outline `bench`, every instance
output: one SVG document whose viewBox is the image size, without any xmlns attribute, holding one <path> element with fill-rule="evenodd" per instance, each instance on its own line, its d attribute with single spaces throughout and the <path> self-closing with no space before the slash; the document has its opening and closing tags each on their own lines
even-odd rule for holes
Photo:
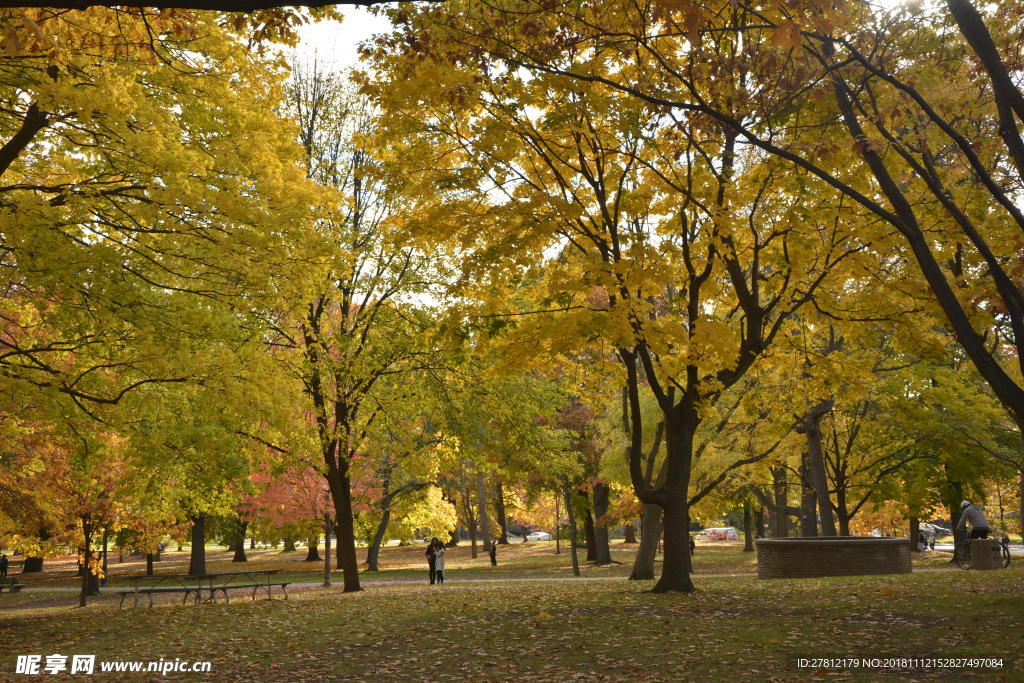
<svg viewBox="0 0 1024 683">
<path fill-rule="evenodd" d="M 263 588 L 267 590 L 268 599 L 272 599 L 271 592 L 271 587 L 276 586 L 280 587 L 284 593 L 285 599 L 288 599 L 287 587 L 291 582 L 267 582 L 263 583 L 254 583 L 232 584 L 221 586 L 215 586 L 202 589 L 209 590 L 212 598 L 215 602 L 215 595 L 216 591 L 221 591 L 225 603 L 229 602 L 228 590 L 235 589 L 252 589 L 251 599 L 255 601 L 257 591 Z"/>
<path fill-rule="evenodd" d="M 15 577 L 8 577 L 0 580 L 0 594 L 6 590 L 10 593 L 14 593 L 18 592 L 25 587 L 25 584 L 17 583 Z"/>
<path fill-rule="evenodd" d="M 206 602 L 216 602 L 216 595 L 219 590 L 225 602 L 229 602 L 229 590 L 234 589 L 251 590 L 251 598 L 255 601 L 257 592 L 262 589 L 266 589 L 268 598 L 272 600 L 272 587 L 279 586 L 284 593 L 285 599 L 288 599 L 287 587 L 291 582 L 272 581 L 271 576 L 280 570 L 264 570 L 260 571 L 236 572 L 198 575 L 159 575 L 148 577 L 133 577 L 129 579 L 134 584 L 132 589 L 116 591 L 121 596 L 119 608 L 123 609 L 125 599 L 131 596 L 133 600 L 133 606 L 137 606 L 141 596 L 146 596 L 150 607 L 153 607 L 153 595 L 168 593 L 183 593 L 182 605 L 193 595 L 196 605 L 201 601 L 204 590 L 210 594 Z M 257 577 L 266 577 L 265 581 L 257 581 Z M 152 582 L 153 585 L 141 585 L 146 581 Z"/>
</svg>

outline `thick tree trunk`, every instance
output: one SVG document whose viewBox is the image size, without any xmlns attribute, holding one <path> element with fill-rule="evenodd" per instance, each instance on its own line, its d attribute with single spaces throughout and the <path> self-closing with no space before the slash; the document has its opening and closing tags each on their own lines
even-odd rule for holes
<svg viewBox="0 0 1024 683">
<path fill-rule="evenodd" d="M 451 531 L 449 541 L 444 545 L 448 548 L 458 547 L 460 540 L 459 527 Z"/>
<path fill-rule="evenodd" d="M 256 549 L 256 545 L 255 536 L 251 536 L 250 539 L 249 550 L 254 550 Z M 179 550 L 181 549 L 179 546 Z"/>
<path fill-rule="evenodd" d="M 663 562 L 661 575 L 652 590 L 656 593 L 673 592 L 693 592 L 695 589 L 690 576 L 691 570 L 689 501 L 688 497 L 693 451 L 693 437 L 700 420 L 695 405 L 678 405 L 671 413 L 664 413 L 666 441 L 666 473 L 663 486 L 658 487 L 663 494 L 662 512 L 663 516 Z"/>
<path fill-rule="evenodd" d="M 379 571 L 379 552 L 385 536 L 387 527 L 390 521 L 391 509 L 390 503 L 383 506 L 382 515 L 375 531 L 374 536 L 367 552 L 367 570 L 376 572 Z"/>
<path fill-rule="evenodd" d="M 655 576 L 655 562 L 658 545 L 661 539 L 662 529 L 662 509 L 656 504 L 644 504 L 641 519 L 641 528 L 640 541 L 629 580 L 653 580 Z"/>
<path fill-rule="evenodd" d="M 191 554 L 188 574 L 193 575 L 206 575 L 205 556 L 205 513 L 201 513 L 192 518 L 193 526 L 191 532 Z"/>
<path fill-rule="evenodd" d="M 486 485 L 483 472 L 477 471 L 477 492 L 478 514 L 482 548 L 489 548 L 491 544 L 489 515 L 488 513 Z"/>
<path fill-rule="evenodd" d="M 752 507 L 749 497 L 744 500 L 744 543 L 743 552 L 753 552 L 754 549 L 753 538 L 754 537 Z"/>
<path fill-rule="evenodd" d="M 478 555 L 477 540 L 477 529 L 476 525 L 472 525 L 468 530 L 469 538 L 471 545 L 471 559 L 476 559 Z"/>
<path fill-rule="evenodd" d="M 801 483 L 800 532 L 801 537 L 818 537 L 818 532 L 816 514 L 817 499 L 815 490 L 810 481 L 808 456 L 805 451 L 802 455 L 802 462 L 800 470 Z"/>
<path fill-rule="evenodd" d="M 285 537 L 283 540 L 283 546 L 282 551 L 283 553 L 294 552 L 296 551 L 295 539 L 291 537 Z"/>
<path fill-rule="evenodd" d="M 664 520 L 663 568 L 661 576 L 652 590 L 656 593 L 673 592 L 693 592 L 695 589 L 690 576 L 691 568 L 691 560 L 689 546 L 689 517 L 685 489 L 671 497 L 669 505 L 663 510 Z"/>
<path fill-rule="evenodd" d="M 624 526 L 624 543 L 629 544 L 636 544 L 638 539 L 636 533 L 636 521 L 632 521 Z"/>
<path fill-rule="evenodd" d="M 93 529 L 93 524 L 88 514 L 82 517 L 83 544 L 81 565 L 82 569 L 82 577 L 79 601 L 79 607 L 87 607 L 87 596 L 94 596 L 99 594 L 99 586 L 93 553 L 91 546 Z"/>
<path fill-rule="evenodd" d="M 232 562 L 238 563 L 243 562 L 247 562 L 247 558 L 245 550 L 245 535 L 249 522 L 238 518 L 237 522 L 237 542 L 235 546 Z"/>
<path fill-rule="evenodd" d="M 343 572 L 344 592 L 361 591 L 355 543 L 354 517 L 352 512 L 351 485 L 347 472 L 347 463 L 341 462 L 346 472 L 336 467 L 329 467 L 327 478 L 335 511 L 335 533 L 337 545 L 337 565 Z"/>
<path fill-rule="evenodd" d="M 849 526 L 852 516 L 848 513 L 846 498 L 846 483 L 844 479 L 837 479 L 836 486 L 836 514 L 839 527 L 839 536 L 850 536 Z"/>
<path fill-rule="evenodd" d="M 309 538 L 307 543 L 308 545 L 307 555 L 304 561 L 307 562 L 319 562 L 321 559 L 318 551 L 319 537 L 317 534 Z"/>
<path fill-rule="evenodd" d="M 508 526 L 504 500 L 503 497 L 503 487 L 500 480 L 495 483 L 495 508 L 497 520 L 500 532 L 498 539 L 498 544 L 505 545 L 509 544 L 508 537 Z"/>
<path fill-rule="evenodd" d="M 153 576 L 154 572 L 153 559 L 153 553 L 148 553 L 145 555 L 146 559 L 146 576 Z"/>
<path fill-rule="evenodd" d="M 582 515 L 585 539 L 587 548 L 586 562 L 594 562 L 596 559 L 596 542 L 595 531 L 589 495 L 585 492 L 581 491 L 576 491 L 576 499 L 582 502 L 583 506 Z"/>
<path fill-rule="evenodd" d="M 1024 467 L 1019 471 L 1018 490 L 1019 501 L 1018 522 L 1019 527 L 1018 531 L 1023 538 L 1024 536 Z"/>
<path fill-rule="evenodd" d="M 762 538 L 766 532 L 766 517 L 764 508 L 759 504 L 754 511 L 754 518 L 756 527 L 755 538 Z"/>
<path fill-rule="evenodd" d="M 780 466 L 771 468 L 773 488 L 774 507 L 769 507 L 770 528 L 771 536 L 777 538 L 788 537 L 788 517 L 786 513 L 788 498 L 787 474 L 785 468 Z"/>
<path fill-rule="evenodd" d="M 823 416 L 832 409 L 834 401 L 830 400 L 823 400 L 809 410 L 802 423 L 795 429 L 799 433 L 805 434 L 807 442 L 808 469 L 811 482 L 816 494 L 820 519 L 822 536 L 833 537 L 837 535 L 832 506 L 829 495 L 828 486 L 821 440 L 820 422 Z"/>
<path fill-rule="evenodd" d="M 910 516 L 908 522 L 909 529 L 908 534 L 911 549 L 914 550 L 918 549 L 920 545 L 920 532 L 919 519 L 915 516 Z"/>
<path fill-rule="evenodd" d="M 563 497 L 566 508 L 568 521 L 570 541 L 570 552 L 573 576 L 580 577 L 578 554 L 577 527 L 571 497 L 571 491 L 570 487 L 567 483 L 563 485 Z"/>
<path fill-rule="evenodd" d="M 606 518 L 609 505 L 610 491 L 609 486 L 604 483 L 596 483 L 593 488 L 594 542 L 594 562 L 599 565 L 607 565 L 612 563 L 609 541 L 609 533 Z"/>
</svg>

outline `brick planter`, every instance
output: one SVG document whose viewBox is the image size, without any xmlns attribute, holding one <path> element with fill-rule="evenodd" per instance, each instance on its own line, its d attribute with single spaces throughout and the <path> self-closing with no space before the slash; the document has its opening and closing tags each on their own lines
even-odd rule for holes
<svg viewBox="0 0 1024 683">
<path fill-rule="evenodd" d="M 909 538 L 851 537 L 817 537 L 757 539 L 758 578 L 799 578 L 850 575 L 911 573 L 911 551 Z"/>
</svg>

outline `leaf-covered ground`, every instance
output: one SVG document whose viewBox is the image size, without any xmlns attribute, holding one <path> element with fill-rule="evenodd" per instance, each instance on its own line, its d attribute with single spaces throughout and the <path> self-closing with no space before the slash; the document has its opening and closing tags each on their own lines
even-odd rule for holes
<svg viewBox="0 0 1024 683">
<path fill-rule="evenodd" d="M 1021 631 L 1024 620 L 1024 565 L 997 572 L 954 571 L 939 557 L 912 575 L 771 581 L 757 580 L 750 571 L 752 558 L 728 546 L 698 552 L 698 562 L 722 570 L 695 576 L 699 591 L 693 595 L 653 595 L 648 582 L 629 582 L 611 574 L 625 571 L 625 565 L 577 581 L 560 568 L 563 558 L 541 548 L 505 551 L 503 564 L 480 580 L 477 561 L 458 560 L 444 586 L 418 584 L 372 585 L 357 595 L 316 588 L 294 590 L 289 600 L 186 605 L 164 603 L 155 608 L 119 611 L 108 597 L 83 610 L 68 608 L 73 596 L 53 591 L 0 596 L 0 679 L 14 679 L 15 654 L 96 654 L 100 660 L 211 660 L 214 669 L 206 680 L 272 681 L 361 680 L 793 680 L 963 680 L 1024 680 Z M 1002 668 L 832 669 L 799 668 L 800 658 L 872 658 L 1002 658 Z M 413 570 L 394 568 L 396 582 Z M 405 551 L 394 549 L 393 562 Z"/>
</svg>

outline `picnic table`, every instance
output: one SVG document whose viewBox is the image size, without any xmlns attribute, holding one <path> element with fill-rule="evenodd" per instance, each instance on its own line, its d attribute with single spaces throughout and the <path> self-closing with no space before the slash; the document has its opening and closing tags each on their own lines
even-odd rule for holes
<svg viewBox="0 0 1024 683">
<path fill-rule="evenodd" d="M 196 605 L 200 602 L 216 602 L 217 591 L 221 592 L 225 602 L 229 602 L 229 589 L 251 589 L 251 597 L 255 601 L 257 592 L 266 589 L 268 599 L 272 599 L 272 588 L 279 585 L 288 599 L 287 586 L 291 582 L 273 581 L 274 575 L 280 573 L 279 569 L 213 573 L 200 575 L 182 574 L 160 574 L 152 576 L 128 577 L 132 588 L 117 592 L 121 597 L 119 607 L 123 608 L 125 599 L 129 597 L 133 598 L 133 606 L 137 606 L 141 596 L 146 595 L 152 608 L 153 595 L 165 593 L 184 593 L 182 605 L 193 595 Z M 203 599 L 204 591 L 207 597 Z"/>
</svg>

